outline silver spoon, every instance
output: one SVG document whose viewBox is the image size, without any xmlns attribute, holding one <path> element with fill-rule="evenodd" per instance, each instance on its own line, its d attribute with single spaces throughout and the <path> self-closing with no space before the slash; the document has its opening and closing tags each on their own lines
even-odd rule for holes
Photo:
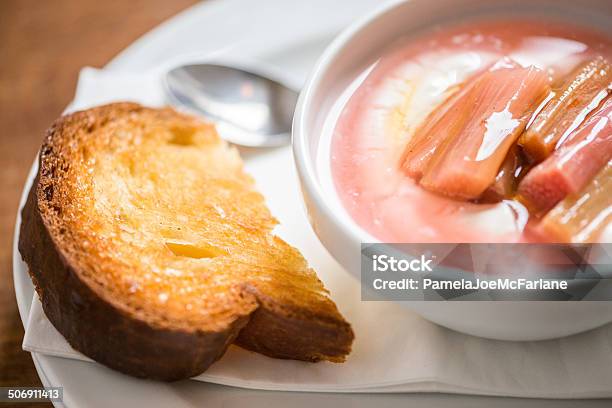
<svg viewBox="0 0 612 408">
<path fill-rule="evenodd" d="M 237 68 L 212 64 L 196 64 L 176 67 L 165 74 L 165 89 L 171 103 L 194 113 L 202 115 L 214 122 L 221 137 L 234 144 L 252 147 L 278 146 L 290 143 L 292 119 L 298 96 L 297 92 L 269 78 Z"/>
</svg>

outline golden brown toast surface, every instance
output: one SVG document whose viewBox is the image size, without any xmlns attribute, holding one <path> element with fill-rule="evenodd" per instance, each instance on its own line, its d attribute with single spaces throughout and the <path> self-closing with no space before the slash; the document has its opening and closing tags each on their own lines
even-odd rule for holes
<svg viewBox="0 0 612 408">
<path fill-rule="evenodd" d="M 129 103 L 106 105 L 63 117 L 50 129 L 41 151 L 39 176 L 24 211 L 20 251 L 28 263 L 47 315 L 74 347 L 97 360 L 125 372 L 146 377 L 173 379 L 194 375 L 206 369 L 236 338 L 239 345 L 275 357 L 315 361 L 324 359 L 341 362 L 350 351 L 353 334 L 323 286 L 299 252 L 271 233 L 276 221 L 265 206 L 264 198 L 254 188 L 254 181 L 245 173 L 238 153 L 219 138 L 213 126 L 169 109 L 151 109 Z M 117 337 L 131 336 L 135 325 L 145 325 L 149 335 L 114 352 L 99 344 L 103 339 L 82 339 L 103 335 L 96 325 L 105 325 Z M 51 245 L 56 261 L 37 262 L 37 254 Z M 189 340 L 166 342 L 168 335 L 182 335 Z M 194 354 L 186 362 L 172 353 Z M 75 282 L 75 288 L 63 288 L 60 281 Z M 161 358 L 163 367 L 145 360 Z M 43 234 L 51 242 L 36 242 Z M 167 357 L 158 355 L 168 346 Z M 117 313 L 115 320 L 102 316 Z M 164 347 L 154 346 L 158 339 Z"/>
</svg>

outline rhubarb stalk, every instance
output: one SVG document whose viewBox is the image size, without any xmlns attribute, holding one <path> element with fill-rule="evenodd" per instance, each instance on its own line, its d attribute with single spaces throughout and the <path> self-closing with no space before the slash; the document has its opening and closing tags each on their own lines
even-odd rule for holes
<svg viewBox="0 0 612 408">
<path fill-rule="evenodd" d="M 582 190 L 586 185 L 612 157 L 612 96 L 609 96 L 601 105 L 576 131 L 569 135 L 564 143 L 547 159 L 532 169 L 519 184 L 518 190 L 519 198 L 536 215 L 544 214 L 569 194 L 575 194 Z"/>
<path fill-rule="evenodd" d="M 612 67 L 603 57 L 599 56 L 580 65 L 553 94 L 546 104 L 535 117 L 528 128 L 519 139 L 519 144 L 523 146 L 524 150 L 531 159 L 537 162 L 543 161 L 582 123 L 589 113 L 593 111 L 610 92 L 610 86 L 612 82 Z"/>
<path fill-rule="evenodd" d="M 444 139 L 429 159 L 420 182 L 424 188 L 453 198 L 464 199 L 476 199 L 493 183 L 508 152 L 524 129 L 538 103 L 550 92 L 548 74 L 536 67 L 523 67 L 508 59 L 504 59 L 474 80 L 465 93 L 453 103 L 440 120 L 438 127 L 447 129 Z"/>
<path fill-rule="evenodd" d="M 549 236 L 552 241 L 582 243 L 594 242 L 598 236 L 612 221 L 612 202 L 610 198 L 612 194 L 612 160 L 599 173 L 583 191 L 577 194 L 568 196 L 549 212 L 542 220 L 540 226 L 543 232 Z"/>
</svg>

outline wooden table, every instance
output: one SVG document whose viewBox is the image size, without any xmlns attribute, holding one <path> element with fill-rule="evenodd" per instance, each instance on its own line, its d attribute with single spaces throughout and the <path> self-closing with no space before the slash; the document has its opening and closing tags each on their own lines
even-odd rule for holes
<svg viewBox="0 0 612 408">
<path fill-rule="evenodd" d="M 196 0 L 54 0 L 50 1 L 28 0 L 0 0 L 0 152 L 2 197 L 0 206 L 0 386 L 41 386 L 40 382 L 29 354 L 21 350 L 23 331 L 14 294 L 12 275 L 12 236 L 19 197 L 29 168 L 34 158 L 46 128 L 57 117 L 72 98 L 79 69 L 85 65 L 100 67 L 141 35 L 172 15 L 192 4 Z"/>
</svg>

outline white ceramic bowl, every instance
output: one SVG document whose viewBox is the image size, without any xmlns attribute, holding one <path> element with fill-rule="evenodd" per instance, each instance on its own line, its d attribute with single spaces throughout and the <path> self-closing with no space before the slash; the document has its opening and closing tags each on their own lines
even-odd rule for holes
<svg viewBox="0 0 612 408">
<path fill-rule="evenodd" d="M 329 140 L 322 140 L 325 122 L 333 106 L 351 81 L 378 56 L 379 51 L 399 37 L 438 23 L 442 24 L 463 18 L 486 14 L 508 15 L 525 13 L 530 16 L 549 16 L 589 25 L 612 33 L 612 2 L 608 0 L 535 0 L 520 2 L 513 0 L 411 0 L 391 2 L 353 24 L 337 37 L 320 58 L 301 93 L 293 123 L 293 149 L 305 203 L 311 224 L 322 243 L 343 267 L 359 279 L 360 273 L 360 242 L 379 242 L 358 226 L 341 206 L 337 197 L 328 189 L 330 174 L 320 169 L 321 152 L 328 157 Z M 552 302 L 403 302 L 409 307 L 431 321 L 459 331 L 483 337 L 508 340 L 535 340 L 561 337 L 595 328 L 612 321 L 612 302 Z"/>
</svg>

